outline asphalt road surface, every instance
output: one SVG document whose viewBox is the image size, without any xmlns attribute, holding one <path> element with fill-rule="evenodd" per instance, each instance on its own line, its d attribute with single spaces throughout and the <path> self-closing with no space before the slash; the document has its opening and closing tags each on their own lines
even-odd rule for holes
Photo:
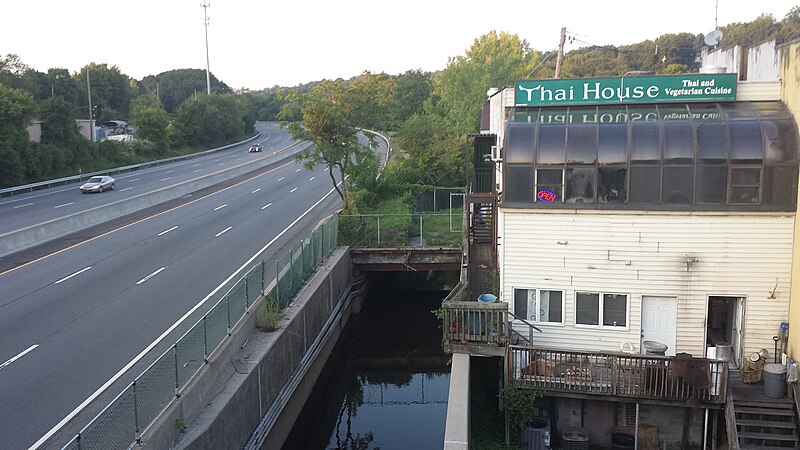
<svg viewBox="0 0 800 450">
<path fill-rule="evenodd" d="M 327 172 L 320 167 L 311 172 L 289 159 L 215 191 L 209 189 L 167 210 L 144 215 L 135 222 L 114 226 L 97 236 L 0 273 L 0 431 L 0 449 L 26 449 L 50 435 L 46 448 L 59 448 L 213 305 L 250 266 L 243 265 L 279 234 L 290 229 L 254 260 L 270 260 L 305 237 L 311 228 L 341 204 Z M 197 176 L 198 171 L 210 171 L 252 156 L 245 146 L 198 159 L 117 176 L 117 190 L 95 195 L 82 195 L 75 185 L 0 200 L 2 227 L 11 229 L 51 218 L 63 208 L 89 208 L 111 196 L 159 188 Z M 261 136 L 265 155 L 290 143 L 287 134 L 273 127 Z M 54 427 L 71 414 L 75 417 L 59 432 Z M 79 412 L 77 407 L 91 397 L 97 399 Z M 114 378 L 116 382 L 101 393 L 99 388 Z M 164 332 L 180 321 L 180 325 L 165 337 Z M 121 370 L 136 361 L 128 371 Z"/>
</svg>

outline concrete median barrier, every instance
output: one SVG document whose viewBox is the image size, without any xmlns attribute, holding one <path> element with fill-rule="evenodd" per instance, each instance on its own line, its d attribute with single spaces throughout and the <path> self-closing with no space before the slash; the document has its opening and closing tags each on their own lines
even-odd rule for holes
<svg viewBox="0 0 800 450">
<path fill-rule="evenodd" d="M 260 169 L 309 148 L 313 144 L 306 142 L 301 142 L 289 146 L 267 157 L 189 180 L 172 186 L 93 208 L 0 235 L 0 258 L 59 238 L 81 230 L 104 223 L 189 194 L 214 185 Z"/>
</svg>

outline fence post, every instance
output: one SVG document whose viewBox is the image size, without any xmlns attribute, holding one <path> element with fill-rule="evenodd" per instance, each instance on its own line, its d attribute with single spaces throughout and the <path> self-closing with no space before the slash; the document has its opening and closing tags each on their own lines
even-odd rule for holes
<svg viewBox="0 0 800 450">
<path fill-rule="evenodd" d="M 289 255 L 289 275 L 290 287 L 289 291 L 290 293 L 290 297 L 293 297 L 294 293 L 294 249 L 292 248 Z"/>
<path fill-rule="evenodd" d="M 279 260 L 280 259 L 276 260 L 276 284 L 275 289 L 276 295 L 276 299 L 280 308 L 281 306 L 282 308 L 281 301 L 280 276 L 280 271 Z"/>
<path fill-rule="evenodd" d="M 140 438 L 139 431 L 140 433 L 138 414 L 137 388 L 137 383 L 135 379 L 132 384 L 133 393 L 134 411 L 135 433 L 136 441 L 140 443 Z"/>
<path fill-rule="evenodd" d="M 249 315 L 249 309 L 250 305 L 249 300 L 249 292 L 248 277 L 249 273 L 248 272 L 245 276 L 244 280 L 245 300 L 245 313 Z"/>
<path fill-rule="evenodd" d="M 208 357 L 207 332 L 207 319 L 206 321 L 207 316 L 203 316 L 203 333 L 204 355 L 204 363 L 208 363 Z"/>
<path fill-rule="evenodd" d="M 230 302 L 230 297 L 229 295 L 225 297 L 226 301 L 227 317 L 227 335 L 230 336 L 231 334 L 231 323 Z"/>
<path fill-rule="evenodd" d="M 180 398 L 179 387 L 179 376 L 177 346 L 177 342 L 173 345 L 173 349 L 175 368 L 175 396 L 176 398 Z"/>
<path fill-rule="evenodd" d="M 419 219 L 420 240 L 420 246 L 424 247 L 425 246 L 424 244 L 423 225 L 423 216 L 424 215 L 420 214 Z"/>
<path fill-rule="evenodd" d="M 78 450 L 81 450 L 82 446 L 81 445 L 81 434 L 80 431 L 77 435 L 77 437 L 76 441 Z"/>
<path fill-rule="evenodd" d="M 381 237 L 380 220 L 380 216 L 378 216 L 377 219 L 377 246 L 380 247 Z"/>
<path fill-rule="evenodd" d="M 260 267 L 261 265 L 261 295 L 265 294 L 266 285 L 265 287 L 265 264 L 266 266 L 265 260 L 261 260 Z"/>
</svg>

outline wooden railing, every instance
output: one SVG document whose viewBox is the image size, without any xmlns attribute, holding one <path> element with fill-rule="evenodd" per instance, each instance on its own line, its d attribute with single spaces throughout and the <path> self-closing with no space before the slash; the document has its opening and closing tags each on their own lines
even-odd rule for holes
<svg viewBox="0 0 800 450">
<path fill-rule="evenodd" d="M 504 346 L 508 340 L 508 329 L 507 325 L 508 315 L 507 303 L 485 303 L 474 301 L 443 301 L 442 306 L 442 321 L 443 337 L 446 342 L 480 344 L 496 346 Z"/>
<path fill-rule="evenodd" d="M 573 393 L 606 395 L 664 401 L 684 401 L 698 406 L 711 404 L 717 407 L 725 403 L 728 377 L 728 364 L 723 361 L 679 355 L 674 357 L 664 357 L 648 355 L 570 351 L 510 345 L 508 363 L 509 383 L 522 387 L 542 390 Z"/>
</svg>

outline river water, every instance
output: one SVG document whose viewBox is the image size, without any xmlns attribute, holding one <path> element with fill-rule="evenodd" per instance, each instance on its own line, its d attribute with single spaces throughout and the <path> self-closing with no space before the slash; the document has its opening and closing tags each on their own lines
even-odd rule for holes
<svg viewBox="0 0 800 450">
<path fill-rule="evenodd" d="M 283 449 L 383 449 L 441 449 L 443 445 L 449 386 L 449 357 L 442 352 L 440 323 L 430 311 L 439 308 L 448 290 L 424 290 L 431 283 L 402 274 L 381 274 L 372 276 L 379 278 L 378 289 L 368 292 L 361 314 L 352 317 L 284 445 Z M 405 290 L 413 285 L 423 290 Z"/>
</svg>

